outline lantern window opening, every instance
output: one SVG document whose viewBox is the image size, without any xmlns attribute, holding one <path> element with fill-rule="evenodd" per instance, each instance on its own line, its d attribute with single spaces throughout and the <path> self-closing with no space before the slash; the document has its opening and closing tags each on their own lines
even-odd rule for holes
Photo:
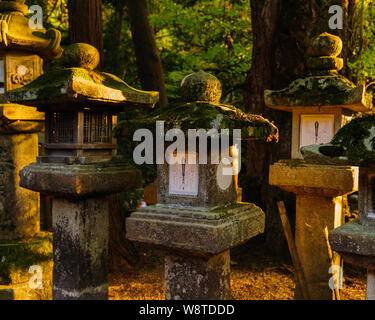
<svg viewBox="0 0 375 320">
<path fill-rule="evenodd" d="M 96 112 L 84 112 L 84 125 L 83 123 L 84 131 L 84 144 L 111 143 L 112 139 L 112 116 L 108 114 Z"/>
<path fill-rule="evenodd" d="M 74 130 L 73 126 L 74 120 L 74 112 L 65 113 L 57 112 L 52 112 L 47 118 L 49 131 L 48 132 L 48 143 L 74 143 Z"/>
<path fill-rule="evenodd" d="M 4 94 L 5 92 L 5 66 L 4 62 L 3 57 L 0 57 L 0 94 Z"/>
</svg>

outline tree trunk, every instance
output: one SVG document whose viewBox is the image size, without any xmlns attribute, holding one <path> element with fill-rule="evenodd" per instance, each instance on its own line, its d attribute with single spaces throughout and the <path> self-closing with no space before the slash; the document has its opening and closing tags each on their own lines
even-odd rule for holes
<svg viewBox="0 0 375 320">
<path fill-rule="evenodd" d="M 70 43 L 82 42 L 90 44 L 97 48 L 100 54 L 101 61 L 98 69 L 103 70 L 104 61 L 103 48 L 103 33 L 102 10 L 102 0 L 68 0 L 69 22 L 69 35 Z"/>
<path fill-rule="evenodd" d="M 127 0 L 127 6 L 131 24 L 131 28 L 139 75 L 143 90 L 154 90 L 159 91 L 160 95 L 159 104 L 162 106 L 168 103 L 163 76 L 161 60 L 159 54 L 156 44 L 154 32 L 148 20 L 149 14 L 149 9 L 146 0 Z"/>
<path fill-rule="evenodd" d="M 307 12 L 311 10 L 311 4 L 296 0 L 273 0 L 257 1 L 251 0 L 251 6 L 253 37 L 253 52 L 251 69 L 248 75 L 244 93 L 244 102 L 248 112 L 260 114 L 273 121 L 279 129 L 280 143 L 267 143 L 256 141 L 248 142 L 246 148 L 246 173 L 247 187 L 244 191 L 244 200 L 253 202 L 259 205 L 266 212 L 266 228 L 265 235 L 266 245 L 275 253 L 281 255 L 287 255 L 287 247 L 280 219 L 277 210 L 277 201 L 284 200 L 291 221 L 295 220 L 295 196 L 268 184 L 269 165 L 281 159 L 289 159 L 291 155 L 291 113 L 274 110 L 266 107 L 264 101 L 264 89 L 282 89 L 290 84 L 288 83 L 305 74 L 304 59 L 307 32 L 304 19 L 311 16 Z"/>
</svg>

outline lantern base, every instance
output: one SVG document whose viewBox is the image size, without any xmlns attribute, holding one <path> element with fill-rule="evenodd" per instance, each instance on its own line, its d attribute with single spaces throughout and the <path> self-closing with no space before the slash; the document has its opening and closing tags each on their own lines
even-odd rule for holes
<svg viewBox="0 0 375 320">
<path fill-rule="evenodd" d="M 179 249 L 188 250 L 196 254 L 217 254 L 239 245 L 256 236 L 264 232 L 265 224 L 265 217 L 264 212 L 260 208 L 253 204 L 247 203 L 237 203 L 211 211 L 206 209 L 179 209 L 174 207 L 162 205 L 149 206 L 133 213 L 130 218 L 126 219 L 127 237 L 129 240 L 141 242 L 162 247 L 166 249 Z"/>
</svg>

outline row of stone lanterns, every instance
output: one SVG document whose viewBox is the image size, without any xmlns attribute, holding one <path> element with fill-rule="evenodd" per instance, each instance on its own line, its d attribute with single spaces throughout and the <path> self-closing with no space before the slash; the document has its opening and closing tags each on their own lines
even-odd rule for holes
<svg viewBox="0 0 375 320">
<path fill-rule="evenodd" d="M 109 210 L 107 196 L 116 193 L 140 186 L 140 172 L 124 164 L 116 154 L 117 146 L 112 136 L 112 129 L 117 115 L 129 107 L 153 107 L 158 99 L 158 92 L 145 92 L 131 88 L 120 79 L 112 75 L 94 71 L 99 63 L 99 52 L 92 46 L 85 44 L 74 44 L 65 49 L 62 59 L 63 68 L 48 72 L 26 86 L 6 93 L 7 100 L 36 107 L 46 114 L 45 155 L 37 158 L 37 162 L 25 167 L 20 173 L 20 185 L 28 189 L 54 196 L 52 209 L 53 219 L 53 299 L 108 299 L 108 260 Z"/>
<path fill-rule="evenodd" d="M 323 232 L 326 227 L 331 230 L 340 226 L 344 223 L 343 205 L 343 196 L 358 190 L 358 167 L 350 166 L 338 166 L 314 164 L 304 162 L 300 149 L 307 145 L 315 145 L 329 142 L 337 131 L 349 120 L 349 116 L 356 112 L 368 110 L 369 102 L 363 86 L 356 87 L 348 80 L 337 73 L 343 66 L 343 60 L 337 57 L 342 49 L 342 42 L 339 37 L 325 33 L 315 38 L 308 51 L 309 56 L 307 65 L 311 71 L 312 75 L 306 78 L 295 80 L 289 87 L 279 91 L 265 90 L 265 100 L 268 107 L 293 113 L 292 132 L 292 160 L 282 160 L 270 166 L 269 183 L 296 194 L 296 220 L 295 239 L 297 251 L 305 276 L 309 293 L 311 299 L 332 299 L 332 292 L 328 285 L 331 275 L 329 271 L 332 263 L 329 258 L 326 240 Z M 333 258 L 333 265 L 342 266 L 342 259 L 336 254 Z M 296 298 L 301 298 L 301 291 L 298 285 L 296 291 Z"/>
<path fill-rule="evenodd" d="M 53 299 L 108 299 L 108 195 L 139 186 L 140 172 L 123 164 L 116 154 L 117 144 L 111 133 L 118 114 L 130 107 L 152 107 L 157 101 L 158 93 L 135 90 L 115 76 L 95 71 L 99 61 L 99 52 L 87 44 L 73 44 L 65 50 L 62 60 L 63 68 L 42 75 L 42 58 L 53 59 L 61 57 L 60 34 L 55 30 L 41 30 L 37 35 L 29 28 L 24 1 L 1 1 L 0 6 L 0 21 L 4 32 L 0 44 L 0 88 L 11 103 L 1 105 L 0 151 L 6 150 L 12 169 L 4 169 L 6 180 L 0 190 L 8 196 L 0 208 L 5 213 L 0 216 L 0 259 L 2 240 L 28 239 L 39 234 L 38 192 L 53 195 Z M 167 299 L 230 299 L 230 249 L 264 231 L 264 212 L 253 204 L 237 203 L 236 175 L 222 175 L 223 164 L 188 164 L 184 162 L 158 165 L 158 204 L 136 211 L 127 221 L 128 239 L 162 247 L 165 251 Z M 312 299 L 330 299 L 332 294 L 328 286 L 330 263 L 323 234 L 323 228 L 334 229 L 343 223 L 342 196 L 358 189 L 358 168 L 350 166 L 334 166 L 301 162 L 300 148 L 307 145 L 329 142 L 354 111 L 367 111 L 365 88 L 355 87 L 336 72 L 342 68 L 342 59 L 338 58 L 342 47 L 341 39 L 324 33 L 315 39 L 309 51 L 309 66 L 314 75 L 294 82 L 285 90 L 264 92 L 268 107 L 293 112 L 292 161 L 279 161 L 270 167 L 270 183 L 297 194 L 296 245 Z M 200 123 L 219 124 L 219 129 L 240 126 L 245 138 L 270 139 L 276 134 L 276 128 L 264 118 L 244 114 L 234 107 L 220 104 L 221 86 L 216 78 L 199 71 L 183 80 L 182 91 L 186 104 L 159 115 L 159 120 L 164 120 L 168 125 L 189 128 L 196 115 Z M 358 242 L 363 240 L 364 229 L 353 224 L 330 233 L 333 248 L 349 257 L 370 256 L 363 264 L 369 268 L 369 279 L 373 278 L 373 249 L 349 250 L 354 228 L 361 228 Z M 361 169 L 360 225 L 373 225 L 372 173 Z M 45 154 L 37 158 L 37 134 L 43 127 L 45 113 Z M 340 257 L 336 255 L 334 263 L 341 265 Z M 188 158 L 190 150 L 186 150 L 182 157 Z M 199 147 L 192 152 L 199 158 Z M 181 112 L 186 112 L 186 119 L 181 119 Z M 12 252 L 7 252 L 5 259 L 11 258 Z M 11 284 L 8 291 L 15 297 Z M 369 298 L 374 295 L 369 285 Z M 350 243 L 343 249 L 342 242 Z M 213 115 L 206 110 L 216 110 Z"/>
</svg>

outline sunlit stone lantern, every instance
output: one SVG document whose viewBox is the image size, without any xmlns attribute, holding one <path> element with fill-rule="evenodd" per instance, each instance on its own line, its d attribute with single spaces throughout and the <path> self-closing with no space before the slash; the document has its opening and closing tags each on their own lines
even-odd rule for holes
<svg viewBox="0 0 375 320">
<path fill-rule="evenodd" d="M 10 101 L 19 102 L 33 106 L 46 113 L 45 149 L 47 154 L 38 158 L 37 162 L 26 167 L 20 172 L 21 186 L 28 189 L 53 195 L 53 240 L 54 258 L 53 281 L 53 299 L 108 299 L 108 262 L 109 212 L 107 196 L 136 187 L 140 187 L 141 181 L 140 171 L 125 165 L 116 154 L 117 145 L 112 137 L 112 129 L 117 115 L 130 107 L 153 107 L 158 99 L 158 92 L 146 92 L 134 89 L 115 76 L 95 71 L 99 61 L 99 52 L 93 47 L 87 44 L 74 44 L 65 49 L 62 59 L 63 68 L 50 71 L 26 86 L 9 92 L 5 95 Z"/>
<path fill-rule="evenodd" d="M 315 163 L 304 161 L 299 148 L 314 144 L 313 148 L 319 148 L 319 144 L 331 141 L 334 135 L 355 111 L 368 111 L 369 99 L 363 86 L 356 87 L 348 80 L 337 73 L 343 66 L 342 58 L 337 58 L 342 48 L 341 38 L 325 33 L 314 39 L 308 51 L 309 56 L 307 64 L 313 75 L 306 78 L 294 80 L 289 87 L 282 90 L 275 91 L 265 90 L 265 102 L 268 107 L 293 112 L 291 159 L 278 161 L 270 166 L 269 177 L 270 184 L 281 188 L 296 195 L 296 218 L 295 239 L 298 256 L 301 262 L 309 293 L 310 299 L 333 299 L 333 292 L 328 285 L 331 275 L 329 271 L 332 263 L 338 266 L 342 266 L 342 259 L 335 253 L 331 262 L 328 253 L 326 240 L 323 231 L 327 227 L 329 231 L 344 224 L 343 202 L 345 196 L 358 190 L 358 168 L 346 165 L 341 166 Z M 296 300 L 302 298 L 301 289 L 297 283 L 295 295 Z"/>
<path fill-rule="evenodd" d="M 38 135 L 44 128 L 44 114 L 31 107 L 18 104 L 14 104 L 1 100 L 0 105 L 0 241 L 0 275 L 0 299 L 47 299 L 51 297 L 52 263 L 52 247 L 50 234 L 40 230 L 39 193 L 28 190 L 19 186 L 19 171 L 25 166 L 33 162 L 38 154 Z M 60 58 L 62 52 L 60 45 L 61 36 L 60 32 L 54 29 L 30 29 L 29 20 L 26 16 L 28 9 L 23 0 L 15 1 L 0 1 L 0 94 L 10 90 L 24 86 L 40 76 L 43 70 L 43 61 Z M 20 267 L 17 258 L 21 252 L 28 252 L 23 259 L 43 267 L 43 289 L 31 289 L 27 284 L 30 277 L 29 269 L 32 265 L 24 265 Z"/>
<path fill-rule="evenodd" d="M 355 165 L 359 166 L 359 195 L 358 202 L 359 218 L 349 222 L 329 232 L 329 239 L 332 249 L 339 253 L 345 261 L 368 270 L 367 294 L 366 298 L 369 300 L 375 300 L 375 190 L 375 150 L 373 142 L 375 138 L 375 115 L 364 115 L 361 117 L 355 118 L 338 132 L 330 143 L 321 145 L 317 148 L 310 146 L 303 148 L 302 152 L 307 161 L 337 163 L 338 165 L 347 164 Z"/>
<path fill-rule="evenodd" d="M 288 88 L 276 91 L 265 90 L 265 102 L 268 107 L 293 113 L 292 128 L 292 146 L 291 153 L 292 159 L 303 159 L 299 149 L 304 146 L 330 142 L 334 135 L 343 125 L 349 121 L 353 113 L 367 111 L 364 86 L 355 87 L 348 79 L 338 75 L 338 71 L 343 68 L 343 59 L 338 57 L 342 50 L 342 42 L 340 38 L 325 32 L 314 39 L 307 53 L 309 57 L 307 61 L 307 66 L 311 72 L 312 76 L 293 81 Z"/>
<path fill-rule="evenodd" d="M 164 120 L 166 140 L 170 129 L 180 129 L 182 133 L 182 140 L 186 141 L 185 148 L 175 153 L 170 142 L 160 141 L 165 147 L 165 158 L 158 166 L 158 204 L 142 208 L 135 212 L 126 221 L 128 239 L 160 247 L 166 251 L 165 269 L 166 300 L 214 299 L 230 299 L 230 249 L 239 245 L 257 235 L 264 232 L 265 218 L 263 211 L 253 204 L 237 202 L 236 183 L 236 167 L 239 151 L 239 142 L 228 136 L 228 145 L 222 144 L 225 138 L 221 129 L 241 129 L 241 139 L 274 139 L 277 135 L 277 128 L 267 120 L 259 116 L 246 114 L 233 106 L 220 104 L 221 92 L 221 85 L 217 78 L 204 72 L 197 72 L 186 77 L 182 82 L 181 91 L 185 103 L 178 106 L 170 105 L 162 108 L 152 115 L 152 119 Z M 202 149 L 204 138 L 198 134 L 198 129 L 204 129 L 208 133 L 210 129 L 216 129 L 216 142 L 212 137 L 208 139 L 207 150 Z M 218 154 L 217 161 L 213 161 L 210 147 L 217 142 L 218 150 L 226 152 Z M 155 127 L 155 121 L 141 119 L 139 124 L 152 123 Z M 228 156 L 233 158 L 233 163 L 222 160 Z M 201 155 L 207 155 L 207 161 L 199 161 Z M 189 140 L 189 128 L 194 133 Z M 175 156 L 175 164 L 168 159 Z M 223 170 L 234 169 L 232 174 Z M 195 160 L 188 160 L 191 155 Z M 190 144 L 195 140 L 195 145 Z"/>
</svg>

